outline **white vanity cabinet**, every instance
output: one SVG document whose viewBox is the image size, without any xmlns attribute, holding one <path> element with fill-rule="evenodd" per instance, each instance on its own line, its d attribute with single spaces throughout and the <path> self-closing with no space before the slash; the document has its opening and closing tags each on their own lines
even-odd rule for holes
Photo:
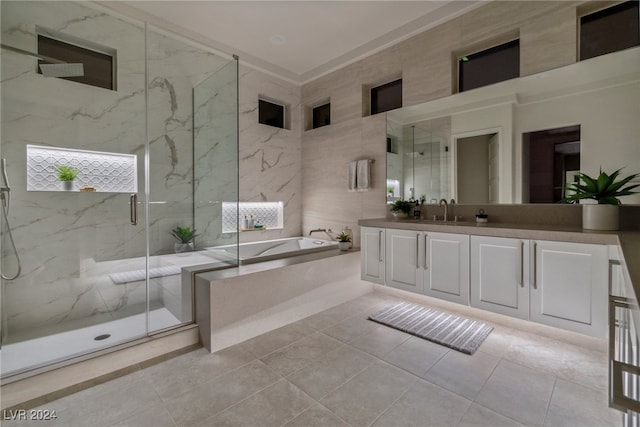
<svg viewBox="0 0 640 427">
<path fill-rule="evenodd" d="M 533 241 L 530 260 L 532 268 L 530 292 L 530 319 L 537 322 L 598 337 L 606 337 L 607 332 L 608 270 L 608 249 L 606 245 L 543 241 Z"/>
<path fill-rule="evenodd" d="M 470 241 L 471 248 L 470 257 L 470 305 L 482 309 L 524 319 L 529 319 L 529 240 L 480 236 L 471 236 Z"/>
<path fill-rule="evenodd" d="M 361 244 L 362 279 L 373 282 L 501 314 L 602 338 L 607 337 L 608 265 L 608 245 L 535 240 L 401 229 L 361 227 Z"/>
<path fill-rule="evenodd" d="M 423 283 L 423 293 L 426 295 L 466 305 L 469 305 L 469 235 L 433 232 L 425 232 L 423 236 L 424 246 Z"/>
<path fill-rule="evenodd" d="M 417 293 L 422 293 L 422 272 L 420 263 L 421 247 L 421 239 L 423 233 L 415 231 L 391 229 L 387 229 L 386 234 L 386 257 L 387 261 L 386 270 L 386 284 L 389 286 Z"/>
<path fill-rule="evenodd" d="M 385 284 L 385 236 L 386 230 L 383 228 L 365 227 L 361 227 L 361 279 L 380 284 Z"/>
</svg>

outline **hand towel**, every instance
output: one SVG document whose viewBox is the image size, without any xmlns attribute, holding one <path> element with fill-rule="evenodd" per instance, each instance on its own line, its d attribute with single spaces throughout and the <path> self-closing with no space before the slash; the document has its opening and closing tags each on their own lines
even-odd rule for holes
<svg viewBox="0 0 640 427">
<path fill-rule="evenodd" d="M 361 160 L 357 161 L 357 191 L 368 191 L 370 184 L 370 159 Z"/>
<path fill-rule="evenodd" d="M 357 183 L 357 161 L 353 161 L 349 163 L 348 168 L 348 191 L 350 192 L 354 192 L 356 191 Z"/>
</svg>

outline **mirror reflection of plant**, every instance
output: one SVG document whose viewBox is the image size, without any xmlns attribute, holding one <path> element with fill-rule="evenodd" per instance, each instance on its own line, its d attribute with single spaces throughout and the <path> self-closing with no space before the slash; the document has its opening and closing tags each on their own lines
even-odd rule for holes
<svg viewBox="0 0 640 427">
<path fill-rule="evenodd" d="M 600 173 L 597 178 L 593 178 L 583 173 L 578 174 L 579 181 L 572 184 L 567 187 L 567 191 L 572 193 L 561 201 L 565 203 L 576 203 L 580 200 L 585 199 L 591 199 L 595 200 L 600 204 L 620 205 L 619 197 L 639 193 L 636 191 L 630 191 L 640 186 L 640 184 L 629 185 L 625 187 L 630 181 L 640 176 L 640 174 L 632 174 L 615 182 L 622 169 L 622 168 L 615 171 L 609 175 L 600 169 Z M 584 182 L 581 185 L 580 181 Z"/>
<path fill-rule="evenodd" d="M 56 170 L 59 181 L 73 181 L 77 177 L 81 170 L 73 166 L 61 165 L 53 165 Z"/>
<path fill-rule="evenodd" d="M 189 243 L 198 235 L 195 229 L 191 229 L 191 227 L 183 227 L 177 226 L 171 233 L 179 242 L 184 244 Z"/>
<path fill-rule="evenodd" d="M 412 207 L 412 203 L 408 201 L 402 200 L 398 200 L 396 201 L 390 205 L 390 208 L 391 212 L 397 212 L 399 211 L 408 214 L 410 213 Z"/>
</svg>

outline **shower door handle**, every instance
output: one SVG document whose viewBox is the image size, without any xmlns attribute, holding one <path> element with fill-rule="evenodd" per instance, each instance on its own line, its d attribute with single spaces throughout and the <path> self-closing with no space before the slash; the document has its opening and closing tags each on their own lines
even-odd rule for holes
<svg viewBox="0 0 640 427">
<path fill-rule="evenodd" d="M 130 217 L 131 225 L 137 225 L 137 220 L 138 216 L 137 211 L 137 194 L 132 194 L 130 197 Z"/>
</svg>

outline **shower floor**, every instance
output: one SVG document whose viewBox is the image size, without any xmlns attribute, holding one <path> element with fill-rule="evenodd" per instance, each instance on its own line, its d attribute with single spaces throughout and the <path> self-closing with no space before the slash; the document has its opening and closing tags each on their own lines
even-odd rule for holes
<svg viewBox="0 0 640 427">
<path fill-rule="evenodd" d="M 20 342 L 13 344 L 4 345 L 0 351 L 0 362 L 2 376 L 18 372 L 32 367 L 39 366 L 109 347 L 137 338 L 146 336 L 146 317 L 145 312 L 119 319 L 78 329 Z M 167 328 L 182 323 L 167 308 L 160 308 L 149 312 L 149 322 L 157 329 Z M 94 338 L 108 333 L 110 337 L 100 340 Z"/>
<path fill-rule="evenodd" d="M 151 310 L 166 307 L 177 317 L 186 321 L 191 318 L 191 312 L 184 307 L 191 304 L 191 282 L 183 283 L 182 274 L 174 274 L 150 279 L 148 291 L 144 278 L 126 283 L 117 283 L 109 276 L 114 273 L 123 274 L 144 271 L 146 261 L 143 257 L 98 262 L 88 259 L 81 263 L 79 271 L 72 275 L 47 281 L 44 274 L 35 277 L 19 286 L 5 286 L 3 295 L 5 303 L 3 342 L 9 344 L 62 333 L 129 317 L 144 312 L 148 296 Z M 186 256 L 172 254 L 149 257 L 149 269 L 170 267 L 178 270 L 184 268 L 210 264 L 216 261 L 204 251 L 191 253 Z M 152 321 L 151 330 L 159 329 Z"/>
</svg>

